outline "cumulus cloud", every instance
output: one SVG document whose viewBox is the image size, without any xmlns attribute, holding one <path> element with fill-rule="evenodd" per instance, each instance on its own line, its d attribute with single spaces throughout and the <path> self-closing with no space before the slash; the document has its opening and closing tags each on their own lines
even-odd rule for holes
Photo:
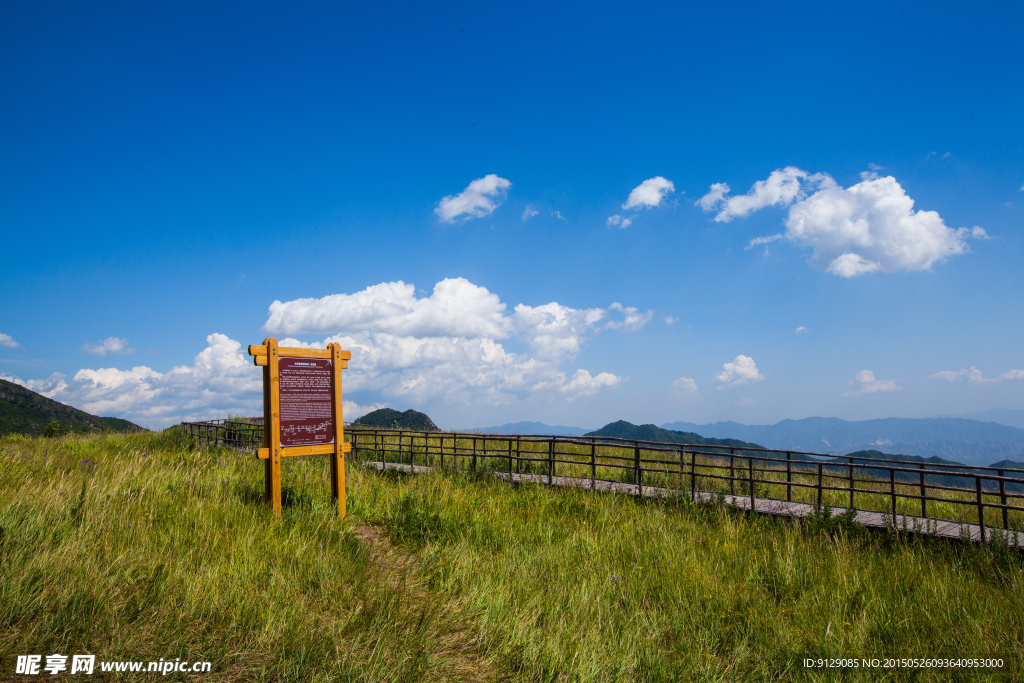
<svg viewBox="0 0 1024 683">
<path fill-rule="evenodd" d="M 723 364 L 723 371 L 715 376 L 718 382 L 718 389 L 722 389 L 740 385 L 755 381 L 760 381 L 764 379 L 752 358 L 741 354 L 731 362 Z"/>
<path fill-rule="evenodd" d="M 992 384 L 1004 381 L 1020 380 L 1024 380 L 1024 370 L 1016 369 L 1012 369 L 995 377 L 990 378 L 986 378 L 981 371 L 972 366 L 970 369 L 962 369 L 958 371 L 941 371 L 928 377 L 928 379 L 943 379 L 952 382 L 964 382 L 975 385 L 981 385 Z"/>
<path fill-rule="evenodd" d="M 685 400 L 702 400 L 696 381 L 693 378 L 681 377 L 672 382 L 672 389 L 675 396 Z"/>
<path fill-rule="evenodd" d="M 207 347 L 196 356 L 192 364 L 175 367 L 163 374 L 145 366 L 138 366 L 128 370 L 105 368 L 79 370 L 69 383 L 64 375 L 55 372 L 48 380 L 11 380 L 49 397 L 97 415 L 118 416 L 141 424 L 150 424 L 217 417 L 232 413 L 258 414 L 262 412 L 262 382 L 260 369 L 252 365 L 239 343 L 215 332 L 207 337 Z"/>
<path fill-rule="evenodd" d="M 86 344 L 82 346 L 82 351 L 88 354 L 99 356 L 114 355 L 127 355 L 134 354 L 135 349 L 128 346 L 128 340 L 124 338 L 110 337 L 95 344 Z"/>
<path fill-rule="evenodd" d="M 710 212 L 720 207 L 719 213 L 715 217 L 716 222 L 728 222 L 737 217 L 743 217 L 757 210 L 774 205 L 788 205 L 807 196 L 809 190 L 819 187 L 824 188 L 834 186 L 835 182 L 826 174 L 811 174 L 798 168 L 792 166 L 773 171 L 766 180 L 755 182 L 748 194 L 727 198 L 730 187 L 722 182 L 711 186 L 709 192 L 696 202 L 706 212 Z"/>
<path fill-rule="evenodd" d="M 354 294 L 338 294 L 317 298 L 296 299 L 288 302 L 274 301 L 269 308 L 269 317 L 264 327 L 268 332 L 290 334 L 332 332 L 337 330 L 373 332 L 386 332 L 401 336 L 428 337 L 507 337 L 511 329 L 511 321 L 497 295 L 462 278 L 444 280 L 436 284 L 430 297 L 417 299 L 414 286 L 401 281 L 376 284 Z"/>
<path fill-rule="evenodd" d="M 767 180 L 757 182 L 746 195 L 728 198 L 728 185 L 716 184 L 697 204 L 706 212 L 718 210 L 715 221 L 727 222 L 767 206 L 789 206 L 784 239 L 813 250 L 809 263 L 816 268 L 846 278 L 873 272 L 910 272 L 926 270 L 952 256 L 968 252 L 966 238 L 987 239 L 988 235 L 982 227 L 952 229 L 947 226 L 936 211 L 914 210 L 914 202 L 893 177 L 869 177 L 848 188 L 840 187 L 828 174 L 811 174 L 793 166 L 771 172 Z M 752 239 L 748 248 L 781 238 L 773 235 Z"/>
<path fill-rule="evenodd" d="M 439 282 L 431 295 L 417 299 L 414 286 L 400 282 L 375 285 L 357 293 L 272 304 L 266 327 L 271 333 L 302 334 L 330 329 L 345 331 L 313 342 L 284 336 L 279 344 L 322 349 L 335 340 L 354 355 L 345 376 L 346 417 L 352 419 L 380 406 L 377 396 L 420 405 L 428 401 L 501 405 L 522 401 L 573 401 L 617 385 L 627 379 L 608 372 L 562 367 L 577 356 L 588 339 L 609 327 L 625 331 L 639 330 L 652 315 L 620 304 L 603 308 L 576 309 L 553 302 L 537 306 L 518 304 L 510 313 L 496 295 L 461 278 Z M 262 376 L 239 342 L 217 333 L 207 336 L 207 346 L 191 363 L 160 372 L 144 365 L 125 370 L 102 368 L 79 370 L 70 381 L 59 372 L 44 380 L 4 377 L 43 394 L 95 414 L 119 416 L 145 425 L 262 412 Z M 504 339 L 523 345 L 525 352 L 515 352 L 504 347 Z M 351 402 L 368 393 L 374 401 Z"/>
<path fill-rule="evenodd" d="M 557 210 L 552 212 L 551 213 L 552 216 L 559 220 L 566 221 L 567 223 L 567 218 L 561 215 L 560 211 Z"/>
<path fill-rule="evenodd" d="M 807 333 L 808 329 L 804 326 L 800 326 L 795 329 L 796 334 Z"/>
<path fill-rule="evenodd" d="M 37 379 L 23 380 L 18 377 L 14 376 L 0 374 L 0 378 L 24 387 L 49 398 L 53 398 L 61 391 L 67 387 L 64 375 L 58 372 L 54 372 L 46 379 Z"/>
<path fill-rule="evenodd" d="M 539 213 L 532 205 L 527 205 L 524 209 L 520 219 L 524 222 L 535 216 Z"/>
<path fill-rule="evenodd" d="M 622 321 L 609 321 L 605 327 L 608 329 L 617 329 L 625 331 L 635 331 L 643 328 L 653 315 L 653 311 L 649 310 L 645 312 L 641 312 L 637 309 L 633 307 L 624 307 L 621 303 L 615 302 L 610 305 L 609 309 L 619 311 L 623 314 L 624 318 Z"/>
<path fill-rule="evenodd" d="M 614 215 L 607 218 L 606 225 L 609 227 L 617 227 L 621 229 L 628 228 L 632 223 L 632 219 L 624 217 L 620 215 Z"/>
<path fill-rule="evenodd" d="M 674 183 L 660 176 L 656 176 L 645 181 L 632 190 L 626 201 L 622 206 L 623 209 L 652 208 L 658 206 L 668 194 L 674 192 Z"/>
<path fill-rule="evenodd" d="M 577 309 L 554 302 L 536 306 L 517 304 L 510 313 L 497 295 L 462 278 L 439 281 L 429 297 L 417 298 L 414 285 L 401 282 L 375 285 L 357 293 L 272 303 L 265 328 L 272 333 L 301 334 L 337 330 L 345 331 L 314 344 L 321 347 L 334 340 L 354 353 L 346 385 L 353 390 L 378 391 L 390 396 L 423 401 L 438 398 L 449 402 L 480 401 L 495 405 L 554 396 L 569 400 L 617 385 L 623 379 L 606 372 L 594 374 L 582 369 L 567 374 L 560 366 L 576 357 L 588 338 L 607 329 L 633 331 L 642 328 L 653 314 L 617 303 L 606 308 Z M 514 340 L 526 347 L 527 353 L 515 353 L 503 346 L 503 340 Z M 282 344 L 302 344 L 296 339 L 287 339 Z"/>
<path fill-rule="evenodd" d="M 512 185 L 510 181 L 494 174 L 490 174 L 472 181 L 463 192 L 454 196 L 449 195 L 440 200 L 434 211 L 442 221 L 452 223 L 461 216 L 466 220 L 485 217 L 490 214 L 503 202 L 508 190 Z"/>
<path fill-rule="evenodd" d="M 850 385 L 857 388 L 842 393 L 841 396 L 848 396 L 860 394 L 889 393 L 902 390 L 902 387 L 898 386 L 895 380 L 882 380 L 876 379 L 873 372 L 869 370 L 863 370 L 855 374 L 855 379 L 848 381 Z"/>
<path fill-rule="evenodd" d="M 664 321 L 667 325 L 671 325 L 675 323 L 676 322 L 678 322 L 679 318 L 670 315 L 666 315 L 668 316 L 665 316 Z"/>
<path fill-rule="evenodd" d="M 9 335 L 0 332 L 0 347 L 3 347 L 12 349 L 19 348 L 20 345 Z"/>
</svg>

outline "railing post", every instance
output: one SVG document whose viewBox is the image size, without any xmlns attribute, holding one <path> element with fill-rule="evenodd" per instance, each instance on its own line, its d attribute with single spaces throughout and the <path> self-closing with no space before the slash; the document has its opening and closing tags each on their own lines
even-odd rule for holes
<svg viewBox="0 0 1024 683">
<path fill-rule="evenodd" d="M 678 482 L 678 489 L 676 490 L 681 490 L 682 486 L 682 480 L 684 475 L 685 461 L 685 448 L 682 446 L 680 446 L 680 455 L 679 459 L 680 465 L 680 478 Z"/>
<path fill-rule="evenodd" d="M 592 490 L 596 490 L 596 448 L 595 441 L 591 439 L 591 452 L 592 486 Z"/>
<path fill-rule="evenodd" d="M 755 514 L 757 513 L 756 506 L 756 497 L 753 473 L 753 458 L 748 456 L 747 460 L 748 464 L 748 476 L 750 491 L 751 512 Z"/>
<path fill-rule="evenodd" d="M 521 475 L 521 439 L 517 434 L 516 441 L 516 473 Z"/>
<path fill-rule="evenodd" d="M 792 478 L 792 470 L 791 453 L 787 451 L 786 455 L 787 463 L 786 462 L 787 478 L 787 485 L 786 489 L 787 493 L 787 502 L 792 502 L 792 492 L 791 488 Z"/>
<path fill-rule="evenodd" d="M 635 483 L 637 487 L 638 496 L 642 497 L 643 493 L 642 482 L 642 470 L 640 456 L 640 445 L 635 443 L 634 449 L 635 449 L 634 457 L 635 471 Z"/>
<path fill-rule="evenodd" d="M 513 466 L 512 445 L 513 441 L 510 437 L 507 441 L 508 462 L 509 482 L 512 483 L 513 481 Z"/>
<path fill-rule="evenodd" d="M 920 475 L 920 487 L 922 518 L 927 518 L 927 507 L 926 492 L 924 468 L 924 463 L 920 463 L 919 468 L 921 470 Z"/>
<path fill-rule="evenodd" d="M 473 472 L 476 473 L 477 469 L 477 438 L 475 435 L 473 438 L 473 445 L 472 466 Z"/>
<path fill-rule="evenodd" d="M 895 470 L 890 466 L 890 479 L 891 501 L 892 520 L 893 528 L 895 529 L 897 524 L 896 522 L 897 510 L 895 488 Z"/>
<path fill-rule="evenodd" d="M 1002 508 L 1002 518 L 1004 530 L 1009 528 L 1008 523 L 1008 511 L 1005 506 L 1007 505 L 1005 490 L 1004 471 L 1002 470 L 998 470 L 998 475 L 1000 478 L 999 485 L 999 489 Z"/>
<path fill-rule="evenodd" d="M 822 503 L 822 493 L 823 465 L 820 461 L 818 464 L 818 473 L 817 496 L 817 506 L 820 510 Z"/>
<path fill-rule="evenodd" d="M 975 475 L 976 481 L 976 493 L 978 514 L 980 535 L 980 541 L 985 542 L 984 506 L 982 496 L 982 486 L 980 476 Z"/>
<path fill-rule="evenodd" d="M 548 485 L 551 486 L 553 482 L 554 466 L 554 454 L 555 442 L 553 437 L 549 440 L 548 459 Z"/>
<path fill-rule="evenodd" d="M 849 458 L 849 486 L 850 490 L 849 499 L 849 510 L 855 510 L 854 494 L 855 496 L 854 487 L 854 463 L 853 458 Z"/>
<path fill-rule="evenodd" d="M 730 494 L 735 496 L 735 480 L 734 463 L 735 449 L 731 448 L 729 449 L 730 456 Z"/>
<path fill-rule="evenodd" d="M 691 467 L 690 477 L 691 489 L 691 500 L 696 503 L 696 499 L 695 495 L 696 491 L 695 480 L 695 462 L 696 454 L 695 450 L 690 452 L 691 457 L 690 461 Z"/>
</svg>

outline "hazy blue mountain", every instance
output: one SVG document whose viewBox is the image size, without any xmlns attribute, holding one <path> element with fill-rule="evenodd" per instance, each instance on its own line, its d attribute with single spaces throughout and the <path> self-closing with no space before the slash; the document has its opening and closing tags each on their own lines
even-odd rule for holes
<svg viewBox="0 0 1024 683">
<path fill-rule="evenodd" d="M 970 413 L 957 416 L 958 417 L 986 422 L 994 422 L 1024 430 L 1024 409 L 994 409 L 992 410 Z"/>
<path fill-rule="evenodd" d="M 852 422 L 836 418 L 811 417 L 799 420 L 784 420 L 772 425 L 743 425 L 732 421 L 701 425 L 685 422 L 673 422 L 662 425 L 663 429 L 694 432 L 717 438 L 732 438 L 761 443 L 769 448 L 798 450 L 831 454 L 844 454 L 856 451 L 875 450 L 888 454 L 908 454 L 925 457 L 938 457 L 970 465 L 983 466 L 1004 459 L 1017 461 L 1024 460 L 1024 430 L 993 422 L 955 418 L 912 419 L 890 418 Z"/>
<path fill-rule="evenodd" d="M 572 436 L 580 436 L 591 430 L 577 427 L 549 425 L 536 421 L 522 421 L 524 422 L 509 423 L 499 426 L 479 428 L 475 428 L 467 431 L 496 434 L 543 435 Z"/>
</svg>

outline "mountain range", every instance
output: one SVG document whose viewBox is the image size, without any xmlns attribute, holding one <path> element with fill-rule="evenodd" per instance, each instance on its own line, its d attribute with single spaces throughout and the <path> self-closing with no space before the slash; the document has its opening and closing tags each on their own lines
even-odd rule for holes
<svg viewBox="0 0 1024 683">
<path fill-rule="evenodd" d="M 697 432 L 707 437 L 740 439 L 760 443 L 769 448 L 797 450 L 838 455 L 858 451 L 876 450 L 886 454 L 907 454 L 926 458 L 937 457 L 970 465 L 985 466 L 1000 460 L 1024 461 L 1024 430 L 998 423 L 958 418 L 937 418 L 921 419 L 889 418 L 854 422 L 835 418 L 812 417 L 799 420 L 784 420 L 772 425 L 745 425 L 734 422 L 722 422 L 700 425 L 687 422 L 672 422 L 660 426 L 668 430 Z"/>
</svg>

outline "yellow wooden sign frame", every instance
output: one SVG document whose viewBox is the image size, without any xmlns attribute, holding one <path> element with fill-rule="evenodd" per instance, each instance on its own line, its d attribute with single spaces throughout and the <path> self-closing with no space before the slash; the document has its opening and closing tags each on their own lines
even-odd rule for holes
<svg viewBox="0 0 1024 683">
<path fill-rule="evenodd" d="M 266 338 L 262 345 L 250 345 L 247 352 L 254 357 L 254 365 L 263 367 L 265 447 L 257 450 L 257 458 L 265 460 L 265 499 L 272 507 L 275 513 L 280 513 L 282 506 L 281 483 L 281 458 L 322 454 L 331 454 L 331 482 L 332 500 L 338 500 L 339 518 L 346 515 L 345 472 L 345 454 L 351 451 L 351 444 L 343 441 L 342 369 L 347 368 L 351 355 L 350 351 L 342 350 L 339 344 L 331 342 L 326 349 L 279 347 L 276 338 Z M 286 447 L 281 446 L 280 395 L 279 362 L 280 358 L 309 358 L 331 360 L 334 391 L 332 404 L 335 438 L 333 444 Z"/>
</svg>

